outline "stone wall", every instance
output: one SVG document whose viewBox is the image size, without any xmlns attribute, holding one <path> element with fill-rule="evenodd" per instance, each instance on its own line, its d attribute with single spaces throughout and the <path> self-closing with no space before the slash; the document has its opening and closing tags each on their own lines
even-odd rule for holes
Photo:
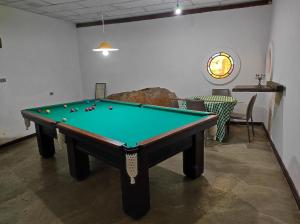
<svg viewBox="0 0 300 224">
<path fill-rule="evenodd" d="M 141 90 L 125 92 L 113 94 L 108 96 L 107 99 L 123 101 L 128 102 L 132 102 L 146 104 L 147 104 L 170 107 L 176 107 L 176 101 L 173 99 L 177 98 L 176 94 L 165 88 L 155 87 L 151 88 L 146 88 Z"/>
</svg>

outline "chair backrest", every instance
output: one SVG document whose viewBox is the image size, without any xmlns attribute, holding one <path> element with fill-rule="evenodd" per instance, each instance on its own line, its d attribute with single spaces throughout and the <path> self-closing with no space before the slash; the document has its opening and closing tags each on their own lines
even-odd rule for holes
<svg viewBox="0 0 300 224">
<path fill-rule="evenodd" d="M 226 96 L 230 96 L 231 94 L 229 89 L 212 89 L 212 95 Z"/>
<path fill-rule="evenodd" d="M 257 97 L 257 94 L 256 94 L 252 96 L 248 104 L 246 113 L 246 117 L 247 121 L 252 117 L 252 114 L 255 101 Z"/>
<path fill-rule="evenodd" d="M 95 86 L 95 99 L 107 98 L 106 97 L 106 83 L 96 83 Z"/>
<path fill-rule="evenodd" d="M 205 106 L 204 101 L 198 100 L 186 100 L 186 108 L 190 110 L 203 111 L 205 111 Z"/>
<path fill-rule="evenodd" d="M 171 105 L 172 103 L 171 107 L 175 108 L 179 108 L 179 106 L 178 99 L 172 99 Z"/>
</svg>

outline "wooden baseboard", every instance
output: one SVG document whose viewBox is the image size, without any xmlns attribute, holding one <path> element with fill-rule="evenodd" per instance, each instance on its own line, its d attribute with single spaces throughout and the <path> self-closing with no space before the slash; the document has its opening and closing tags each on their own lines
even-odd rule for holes
<svg viewBox="0 0 300 224">
<path fill-rule="evenodd" d="M 272 140 L 270 135 L 263 122 L 262 125 L 266 133 L 268 139 L 271 145 L 272 149 L 279 164 L 286 179 L 289 186 L 291 190 L 295 200 L 300 211 L 300 197 L 299 193 L 296 188 L 294 183 L 289 174 L 289 173 L 286 168 L 279 154 L 273 141 Z"/>
<path fill-rule="evenodd" d="M 231 124 L 246 125 L 247 125 L 247 123 L 242 121 L 230 121 Z M 254 125 L 264 125 L 263 122 L 253 122 Z"/>
<path fill-rule="evenodd" d="M 1 149 L 8 146 L 18 143 L 30 138 L 34 137 L 36 134 L 34 134 L 36 133 L 32 134 L 16 139 L 0 145 L 0 149 Z"/>
</svg>

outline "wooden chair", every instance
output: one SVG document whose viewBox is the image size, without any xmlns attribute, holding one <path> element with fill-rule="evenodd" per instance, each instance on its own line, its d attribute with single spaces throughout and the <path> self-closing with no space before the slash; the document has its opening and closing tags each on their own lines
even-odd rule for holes
<svg viewBox="0 0 300 224">
<path fill-rule="evenodd" d="M 204 101 L 198 100 L 186 100 L 186 108 L 190 110 L 203 111 L 205 111 L 205 106 Z"/>
<path fill-rule="evenodd" d="M 95 86 L 95 99 L 99 99 L 106 98 L 106 83 L 96 83 Z"/>
<path fill-rule="evenodd" d="M 205 106 L 204 101 L 198 100 L 194 100 L 186 99 L 186 108 L 189 110 L 202 111 L 206 111 L 205 108 Z M 206 129 L 204 132 L 204 143 L 206 147 L 207 144 L 207 136 L 208 134 Z"/>
<path fill-rule="evenodd" d="M 171 103 L 171 107 L 174 108 L 179 108 L 179 106 L 178 99 L 172 99 Z"/>
<path fill-rule="evenodd" d="M 212 89 L 212 95 L 227 96 L 231 96 L 230 90 L 228 89 Z"/>
<path fill-rule="evenodd" d="M 246 121 L 247 124 L 248 138 L 250 144 L 250 135 L 249 124 L 249 120 L 251 120 L 252 129 L 252 133 L 254 137 L 254 127 L 252 115 L 253 111 L 254 104 L 257 97 L 257 94 L 256 94 L 252 96 L 247 106 L 246 114 L 234 113 L 231 114 L 230 118 L 232 119 Z"/>
</svg>

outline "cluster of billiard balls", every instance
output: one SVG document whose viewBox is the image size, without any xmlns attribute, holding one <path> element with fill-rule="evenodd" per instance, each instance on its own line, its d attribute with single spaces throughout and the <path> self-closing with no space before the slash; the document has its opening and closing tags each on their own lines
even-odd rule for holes
<svg viewBox="0 0 300 224">
<path fill-rule="evenodd" d="M 91 107 L 89 107 L 85 108 L 85 110 L 86 112 L 95 110 L 96 108 L 96 104 L 95 104 Z M 72 108 L 71 107 L 70 112 L 75 112 L 79 111 L 79 108 Z M 51 113 L 50 109 L 46 109 L 45 112 L 49 114 L 50 113 Z M 62 121 L 65 122 L 67 121 L 67 118 L 62 118 Z M 66 104 L 62 106 L 65 107 L 63 108 L 67 108 L 69 106 Z M 114 108 L 111 106 L 109 106 L 108 109 L 111 110 Z M 40 109 L 39 108 L 38 113 L 42 113 L 42 110 Z M 89 103 L 89 101 L 86 101 L 86 103 Z"/>
<path fill-rule="evenodd" d="M 94 106 L 86 108 L 85 109 L 86 112 L 91 111 L 96 109 L 96 108 L 95 104 Z"/>
<path fill-rule="evenodd" d="M 71 107 L 70 112 L 75 112 L 79 111 L 79 108 L 72 108 Z M 67 108 L 69 106 L 66 104 L 65 103 L 64 108 Z"/>
<path fill-rule="evenodd" d="M 47 114 L 51 113 L 50 109 L 46 109 L 45 111 Z M 38 109 L 38 113 L 42 113 L 42 110 L 40 109 Z"/>
</svg>

